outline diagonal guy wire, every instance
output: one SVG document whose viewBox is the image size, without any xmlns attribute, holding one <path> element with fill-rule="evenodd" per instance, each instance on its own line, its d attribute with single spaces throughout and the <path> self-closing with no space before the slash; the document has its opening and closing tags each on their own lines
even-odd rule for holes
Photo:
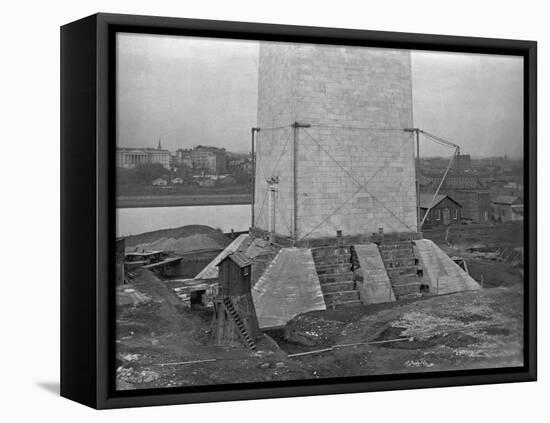
<svg viewBox="0 0 550 423">
<path fill-rule="evenodd" d="M 402 224 L 410 230 L 414 232 L 415 231 L 411 228 L 404 222 L 392 211 L 386 206 L 374 195 L 350 172 L 335 159 L 309 132 L 306 128 L 304 131 L 319 147 L 321 149 L 328 155 L 330 159 L 334 161 L 349 177 L 357 184 L 378 203 L 386 210 L 396 219 Z"/>
</svg>

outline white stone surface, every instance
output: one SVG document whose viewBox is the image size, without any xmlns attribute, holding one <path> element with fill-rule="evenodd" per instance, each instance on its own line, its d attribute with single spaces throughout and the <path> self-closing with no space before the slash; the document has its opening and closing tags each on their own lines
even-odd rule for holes
<svg viewBox="0 0 550 423">
<path fill-rule="evenodd" d="M 283 326 L 296 315 L 314 310 L 325 310 L 326 308 L 319 280 L 316 272 L 311 250 L 303 248 L 282 248 L 253 288 L 252 293 L 254 303 L 259 322 L 260 328 L 278 327 Z"/>
<path fill-rule="evenodd" d="M 463 291 L 481 289 L 480 285 L 461 268 L 443 251 L 434 243 L 431 240 L 425 239 L 414 241 L 419 259 L 423 269 L 424 274 L 423 281 L 430 283 L 430 293 L 436 294 L 444 294 Z"/>
<path fill-rule="evenodd" d="M 363 283 L 358 283 L 362 304 L 369 304 L 396 301 L 382 258 L 378 249 L 377 245 L 373 243 L 357 245 L 353 246 L 355 250 L 363 277 Z"/>
<path fill-rule="evenodd" d="M 275 229 L 279 235 L 289 235 L 292 229 L 293 201 L 292 153 L 293 133 L 289 125 L 295 121 L 311 124 L 312 128 L 299 128 L 297 161 L 298 221 L 298 238 L 333 237 L 338 229 L 347 235 L 371 233 L 383 227 L 385 232 L 416 231 L 413 135 L 402 130 L 413 126 L 412 107 L 410 53 L 402 50 L 372 49 L 333 46 L 263 43 L 260 48 L 259 77 L 258 126 L 262 129 L 258 136 L 255 204 L 256 226 L 268 230 L 267 177 L 279 177 Z"/>
</svg>

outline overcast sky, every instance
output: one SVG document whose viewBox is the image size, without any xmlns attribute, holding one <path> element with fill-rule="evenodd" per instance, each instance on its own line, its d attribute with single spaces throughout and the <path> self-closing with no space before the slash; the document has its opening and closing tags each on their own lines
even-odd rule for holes
<svg viewBox="0 0 550 423">
<path fill-rule="evenodd" d="M 117 141 L 119 146 L 144 147 L 156 147 L 160 136 L 164 148 L 171 150 L 193 147 L 198 144 L 215 145 L 232 151 L 245 152 L 249 149 L 251 127 L 256 126 L 258 51 L 258 42 L 139 34 L 119 34 L 117 41 L 117 96 L 118 104 Z M 521 158 L 523 138 L 523 75 L 521 58 L 487 55 L 422 52 L 412 51 L 414 126 L 461 145 L 463 153 L 479 156 L 507 155 Z M 437 146 L 429 141 L 421 140 L 421 155 L 449 155 L 449 151 Z"/>
</svg>

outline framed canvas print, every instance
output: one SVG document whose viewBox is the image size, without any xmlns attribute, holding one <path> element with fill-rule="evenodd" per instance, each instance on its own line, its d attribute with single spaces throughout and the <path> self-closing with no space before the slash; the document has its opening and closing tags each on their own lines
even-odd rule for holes
<svg viewBox="0 0 550 423">
<path fill-rule="evenodd" d="M 61 395 L 96 408 L 106 408 L 526 381 L 536 380 L 536 42 L 105 14 L 97 14 L 61 27 L 62 276 L 61 281 Z"/>
</svg>

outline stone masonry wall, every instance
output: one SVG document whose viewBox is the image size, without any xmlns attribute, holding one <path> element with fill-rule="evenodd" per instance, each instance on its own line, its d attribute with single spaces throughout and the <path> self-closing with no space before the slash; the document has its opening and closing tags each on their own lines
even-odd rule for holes
<svg viewBox="0 0 550 423">
<path fill-rule="evenodd" d="M 294 44 L 272 43 L 265 42 L 261 44 L 259 55 L 258 102 L 258 126 L 262 129 L 257 135 L 256 149 L 255 218 L 255 226 L 265 230 L 269 230 L 269 211 L 268 186 L 266 179 L 275 176 L 279 178 L 277 197 L 277 205 L 275 209 L 275 233 L 284 236 L 290 236 L 292 209 L 292 137 L 292 129 L 290 125 L 295 116 L 294 107 L 296 100 L 293 93 L 295 81 L 294 75 L 296 71 L 294 50 L 298 47 Z"/>
<path fill-rule="evenodd" d="M 412 126 L 412 101 L 410 52 L 397 50 L 299 44 L 288 45 L 271 43 L 260 46 L 258 126 L 284 126 L 296 121 L 311 124 L 311 128 L 299 128 L 298 141 L 298 239 L 309 239 L 336 235 L 338 229 L 345 235 L 368 234 L 383 228 L 385 233 L 416 231 L 413 135 L 402 130 Z M 277 233 L 290 233 L 292 210 L 292 170 L 291 166 L 292 136 L 291 127 L 282 129 L 261 131 L 258 144 L 258 159 L 265 167 L 267 163 L 275 164 L 288 139 L 288 144 L 279 164 L 279 187 Z M 257 170 L 256 181 L 256 216 L 268 185 Z M 266 212 L 266 216 L 256 220 L 259 228 L 268 229 Z"/>
</svg>

